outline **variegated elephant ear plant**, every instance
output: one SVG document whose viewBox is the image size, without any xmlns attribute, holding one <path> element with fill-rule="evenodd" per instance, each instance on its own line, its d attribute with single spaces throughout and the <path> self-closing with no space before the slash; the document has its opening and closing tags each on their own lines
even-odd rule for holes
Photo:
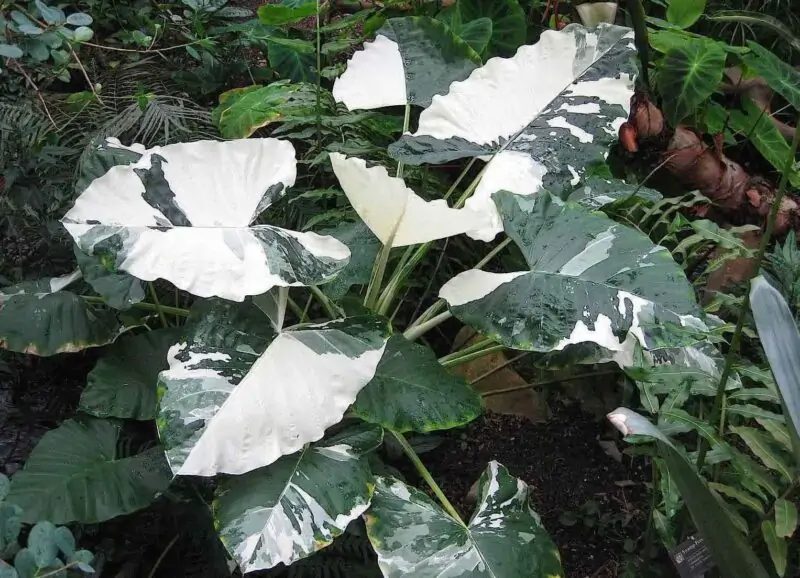
<svg viewBox="0 0 800 578">
<path fill-rule="evenodd" d="M 74 240 L 79 269 L 72 275 L 4 288 L 0 294 L 0 344 L 9 349 L 43 356 L 105 346 L 81 399 L 81 415 L 47 434 L 14 479 L 8 500 L 21 505 L 30 520 L 98 522 L 145 507 L 178 476 L 215 477 L 215 497 L 211 508 L 221 541 L 244 573 L 297 561 L 327 546 L 361 516 L 384 576 L 436 576 L 551 577 L 564 575 L 556 548 L 530 505 L 529 486 L 492 461 L 478 480 L 478 503 L 470 519 L 462 518 L 437 485 L 403 434 L 449 429 L 474 420 L 481 412 L 480 396 L 446 368 L 502 347 L 563 355 L 574 363 L 613 361 L 625 368 L 675 364 L 716 376 L 721 360 L 714 347 L 696 336 L 707 329 L 691 287 L 668 252 L 637 231 L 613 221 L 596 209 L 624 197 L 655 194 L 612 179 L 604 164 L 627 113 L 637 68 L 632 31 L 607 24 L 591 30 L 576 25 L 544 33 L 538 43 L 482 65 L 477 54 L 438 22 L 423 18 L 393 19 L 353 57 L 334 87 L 333 96 L 351 110 L 405 106 L 405 132 L 389 151 L 398 162 L 395 176 L 359 158 L 330 153 L 330 163 L 366 234 L 380 242 L 359 316 L 350 316 L 324 291 L 326 283 L 367 284 L 349 246 L 333 237 L 262 223 L 261 214 L 296 184 L 296 161 L 293 143 L 272 138 L 191 142 L 147 149 L 110 140 L 98 146 L 63 224 Z M 416 318 L 392 323 L 387 319 L 401 288 L 435 240 L 462 234 L 484 241 L 506 236 L 475 268 L 458 274 L 439 289 L 440 301 Z M 455 188 L 428 201 L 404 184 L 403 165 L 439 164 L 463 158 L 483 164 L 479 174 L 454 203 L 448 203 Z M 485 340 L 440 360 L 417 339 L 452 316 L 478 330 Z M 435 498 L 374 466 L 373 453 L 388 435 L 401 445 Z M 117 443 L 124 420 L 156 421 L 161 445 L 132 456 L 121 453 Z M 310 324 L 291 298 L 295 287 L 308 287 L 329 314 L 329 321 Z M 525 270 L 491 273 L 481 267 L 512 241 L 526 260 Z M 160 279 L 196 297 L 189 311 L 160 303 L 151 283 Z M 398 267 L 387 273 L 390 251 L 402 253 Z M 412 133 L 411 107 L 424 108 Z"/>
</svg>

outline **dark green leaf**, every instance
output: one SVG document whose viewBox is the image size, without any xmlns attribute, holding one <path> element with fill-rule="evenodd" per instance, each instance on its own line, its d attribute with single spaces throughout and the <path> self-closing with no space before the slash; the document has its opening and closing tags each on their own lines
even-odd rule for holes
<svg viewBox="0 0 800 578">
<path fill-rule="evenodd" d="M 775 529 L 776 533 L 779 538 L 791 538 L 797 527 L 798 521 L 798 509 L 795 503 L 783 498 L 779 498 L 774 504 L 775 516 Z"/>
<path fill-rule="evenodd" d="M 89 418 L 81 421 L 71 419 L 63 422 L 58 428 L 46 433 L 28 458 L 23 469 L 13 476 L 11 490 L 6 500 L 23 508 L 23 520 L 30 522 L 45 519 L 61 524 L 75 521 L 83 523 L 98 523 L 121 515 L 130 513 L 149 505 L 156 495 L 166 489 L 172 478 L 162 448 L 154 447 L 132 457 L 119 456 L 117 446 L 121 426 L 111 421 Z"/>
<path fill-rule="evenodd" d="M 224 480 L 217 488 L 213 510 L 217 527 L 222 541 L 244 573 L 271 568 L 281 563 L 289 565 L 331 544 L 334 538 L 342 533 L 348 524 L 367 510 L 374 487 L 374 482 L 368 463 L 361 457 L 380 445 L 383 431 L 377 426 L 359 424 L 332 437 L 309 445 L 298 453 L 283 457 L 269 466 Z"/>
<path fill-rule="evenodd" d="M 793 106 L 795 110 L 800 111 L 800 71 L 784 62 L 770 51 L 753 41 L 747 41 L 751 52 L 742 56 L 746 66 L 762 77 L 772 89 L 781 95 Z"/>
<path fill-rule="evenodd" d="M 144 282 L 126 272 L 113 269 L 113 263 L 106 264 L 108 260 L 98 255 L 88 255 L 74 245 L 74 252 L 85 281 L 99 294 L 110 307 L 120 310 L 126 310 L 145 299 Z"/>
<path fill-rule="evenodd" d="M 443 20 L 452 22 L 455 18 L 462 23 L 461 27 L 481 18 L 488 18 L 491 22 L 491 38 L 486 51 L 489 56 L 502 56 L 507 57 L 513 55 L 517 48 L 526 42 L 526 29 L 525 12 L 517 0 L 460 0 L 456 4 L 441 11 L 459 11 L 458 15 L 444 15 Z M 459 35 L 459 30 L 454 31 Z"/>
<path fill-rule="evenodd" d="M 449 372 L 438 362 L 435 353 L 426 347 L 410 342 L 401 335 L 394 335 L 389 340 L 374 377 L 358 395 L 353 410 L 363 419 L 398 432 L 416 431 L 425 432 L 454 428 L 468 423 L 480 415 L 482 407 L 480 397 L 463 378 Z"/>
<path fill-rule="evenodd" d="M 709 98 L 718 87 L 722 79 L 726 58 L 726 51 L 714 41 L 693 39 L 668 51 L 665 56 L 656 77 L 656 83 L 662 99 L 662 107 L 671 125 L 676 126 L 699 109 L 701 104 Z"/>
<path fill-rule="evenodd" d="M 350 260 L 345 268 L 331 281 L 321 286 L 322 291 L 331 299 L 338 300 L 344 296 L 352 285 L 364 285 L 369 282 L 374 262 L 381 248 L 380 242 L 361 219 L 352 222 L 340 221 L 336 227 L 323 229 L 318 233 L 332 236 L 348 246 L 351 252 Z"/>
<path fill-rule="evenodd" d="M 167 367 L 167 351 L 180 337 L 180 329 L 160 329 L 122 338 L 108 349 L 87 377 L 87 385 L 81 394 L 79 410 L 94 416 L 104 418 L 114 417 L 123 419 L 150 420 L 155 418 L 157 413 L 157 390 L 158 374 Z"/>
<path fill-rule="evenodd" d="M 82 298 L 70 292 L 60 290 L 73 276 L 61 278 L 43 279 L 33 282 L 27 282 L 0 289 L 0 347 L 14 351 L 43 356 L 79 351 L 91 347 L 106 345 L 116 338 L 120 330 L 119 324 L 112 313 L 102 308 L 95 309 Z"/>
<path fill-rule="evenodd" d="M 771 520 L 766 520 L 761 523 L 762 535 L 766 544 L 776 572 L 781 578 L 785 575 L 787 563 L 788 548 L 785 539 L 778 537 L 776 531 L 775 522 Z"/>
<path fill-rule="evenodd" d="M 282 77 L 294 83 L 306 82 L 315 83 L 317 78 L 316 67 L 316 62 L 313 45 L 305 41 L 290 41 L 286 39 L 270 38 L 268 42 L 268 59 L 271 67 Z M 307 50 L 310 45 L 310 51 Z"/>
</svg>

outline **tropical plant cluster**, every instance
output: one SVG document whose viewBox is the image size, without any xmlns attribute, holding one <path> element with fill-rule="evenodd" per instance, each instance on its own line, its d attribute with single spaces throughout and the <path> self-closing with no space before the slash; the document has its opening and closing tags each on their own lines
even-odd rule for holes
<svg viewBox="0 0 800 578">
<path fill-rule="evenodd" d="M 43 435 L 20 471 L 0 481 L 0 576 L 28 578 L 93 572 L 89 550 L 79 550 L 67 524 L 94 526 L 164 503 L 188 503 L 215 532 L 231 572 L 298 570 L 351 539 L 360 540 L 381 576 L 565 576 L 558 548 L 531 502 L 535 489 L 495 459 L 481 465 L 471 512 L 443 491 L 420 455 L 419 441 L 481 418 L 483 397 L 455 368 L 503 350 L 522 352 L 542 371 L 612 372 L 635 394 L 607 419 L 624 436 L 626 457 L 646 460 L 650 472 L 646 533 L 625 544 L 635 576 L 655 574 L 659 556 L 695 534 L 703 537 L 721 577 L 790 576 L 800 568 L 797 527 L 800 474 L 800 335 L 797 329 L 800 263 L 796 240 L 800 95 L 798 28 L 767 15 L 783 2 L 766 0 L 761 14 L 689 0 L 580 3 L 511 0 L 383 3 L 285 0 L 251 8 L 220 0 L 185 0 L 181 3 L 49 2 L 0 2 L 0 67 L 9 98 L 0 99 L 0 235 L 0 344 L 12 362 L 20 356 L 97 356 L 74 415 Z M 737 285 L 711 283 L 737 263 L 749 266 Z M 453 334 L 466 325 L 479 337 L 452 351 Z M 324 575 L 358 575 L 331 565 Z M 16 539 L 30 525 L 25 549 Z M 403 468 L 387 456 L 402 453 Z"/>
</svg>

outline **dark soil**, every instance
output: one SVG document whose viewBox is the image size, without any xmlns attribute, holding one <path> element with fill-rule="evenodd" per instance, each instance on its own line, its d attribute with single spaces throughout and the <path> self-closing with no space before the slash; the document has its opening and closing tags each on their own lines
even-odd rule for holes
<svg viewBox="0 0 800 578">
<path fill-rule="evenodd" d="M 553 418 L 545 424 L 535 425 L 520 417 L 489 414 L 450 436 L 441 446 L 421 456 L 444 492 L 464 516 L 469 517 L 474 507 L 466 500 L 470 489 L 490 460 L 497 460 L 513 474 L 529 484 L 534 507 L 560 550 L 566 577 L 573 578 L 617 576 L 625 555 L 623 545 L 625 538 L 637 539 L 643 535 L 647 510 L 647 490 L 644 483 L 650 468 L 641 458 L 631 464 L 626 456 L 621 464 L 606 455 L 598 443 L 599 436 L 610 437 L 603 424 L 574 405 L 553 404 Z M 564 511 L 578 512 L 590 500 L 599 506 L 596 516 L 586 516 L 595 527 L 588 527 L 580 518 L 575 525 L 566 526 L 558 520 Z M 607 524 L 598 523 L 604 513 Z M 623 528 L 622 519 L 630 520 Z"/>
</svg>

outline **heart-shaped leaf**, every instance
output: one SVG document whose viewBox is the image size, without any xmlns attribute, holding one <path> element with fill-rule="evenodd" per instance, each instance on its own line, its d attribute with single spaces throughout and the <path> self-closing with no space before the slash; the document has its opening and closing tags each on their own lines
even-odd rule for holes
<svg viewBox="0 0 800 578">
<path fill-rule="evenodd" d="M 545 30 L 537 44 L 520 48 L 513 58 L 493 58 L 463 81 L 451 84 L 449 93 L 436 99 L 420 116 L 418 130 L 390 146 L 392 156 L 408 164 L 443 163 L 457 158 L 494 156 L 486 168 L 479 184 L 466 206 L 492 217 L 491 226 L 468 233 L 473 238 L 489 241 L 501 230 L 501 222 L 490 196 L 501 189 L 530 196 L 545 188 L 558 195 L 573 189 L 592 165 L 603 163 L 612 143 L 616 142 L 618 127 L 626 120 L 636 72 L 632 30 L 605 24 L 591 31 L 577 25 L 571 25 L 559 32 Z"/>
<path fill-rule="evenodd" d="M 468 525 L 451 517 L 422 492 L 396 479 L 383 477 L 377 479 L 377 484 L 371 507 L 364 515 L 369 538 L 376 552 L 383 575 L 387 578 L 410 576 L 417 578 L 491 576 L 495 578 L 547 578 L 563 575 L 558 551 L 530 505 L 528 486 L 522 480 L 512 477 L 503 466 L 493 460 L 478 480 L 478 505 Z"/>
<path fill-rule="evenodd" d="M 163 389 L 158 426 L 174 474 L 211 476 L 217 473 L 241 474 L 269 465 L 282 456 L 296 452 L 306 444 L 320 439 L 326 429 L 339 421 L 360 390 L 372 379 L 388 338 L 385 321 L 372 317 L 358 317 L 284 331 L 275 336 L 270 320 L 252 304 L 209 303 L 195 308 L 183 338 L 169 350 L 169 369 L 160 374 L 159 381 Z"/>
<path fill-rule="evenodd" d="M 224 543 L 244 573 L 273 567 L 281 563 L 288 565 L 327 546 L 344 531 L 347 525 L 367 509 L 374 489 L 374 482 L 368 463 L 360 457 L 381 445 L 382 431 L 379 427 L 362 424 L 347 429 L 334 436 L 309 445 L 295 454 L 284 456 L 271 465 L 240 476 L 228 478 L 219 485 L 214 502 L 215 524 Z"/>
<path fill-rule="evenodd" d="M 24 468 L 13 476 L 11 490 L 6 500 L 23 508 L 23 521 L 30 522 L 45 519 L 61 524 L 76 521 L 82 523 L 96 523 L 136 511 L 150 504 L 156 494 L 166 489 L 172 478 L 162 448 L 155 447 L 130 457 L 119 454 L 118 442 L 121 426 L 113 421 L 91 418 L 82 420 L 71 419 L 64 422 L 57 428 L 45 434 L 25 463 Z"/>
<path fill-rule="evenodd" d="M 241 302 L 245 296 L 264 293 L 274 286 L 292 286 L 321 283 L 329 279 L 346 264 L 350 251 L 336 239 L 253 223 L 261 212 L 278 198 L 294 183 L 296 172 L 294 149 L 289 142 L 272 139 L 246 139 L 226 142 L 198 141 L 148 149 L 135 164 L 115 166 L 91 183 L 62 221 L 82 251 L 109 259 L 116 270 L 124 270 L 143 280 L 167 279 L 181 289 L 203 297 L 214 295 Z"/>
<path fill-rule="evenodd" d="M 258 129 L 266 126 L 273 122 L 289 120 L 295 115 L 305 116 L 314 113 L 316 101 L 316 91 L 314 86 L 306 84 L 291 84 L 286 81 L 278 81 L 265 86 L 254 85 L 249 87 L 232 89 L 220 95 L 219 99 L 220 105 L 212 112 L 212 118 L 225 138 L 245 138 L 250 136 Z"/>
<path fill-rule="evenodd" d="M 614 360 L 623 367 L 631 365 L 636 342 L 645 347 L 655 344 L 650 332 L 665 323 L 703 327 L 692 287 L 667 250 L 654 244 L 642 233 L 614 222 L 605 216 L 559 200 L 544 192 L 530 197 L 501 192 L 494 195 L 507 234 L 517 244 L 529 266 L 530 270 L 510 273 L 494 273 L 481 270 L 466 271 L 447 282 L 440 291 L 455 317 L 511 348 L 544 352 L 562 350 L 571 345 L 589 343 L 600 347 L 605 359 Z"/>
</svg>

